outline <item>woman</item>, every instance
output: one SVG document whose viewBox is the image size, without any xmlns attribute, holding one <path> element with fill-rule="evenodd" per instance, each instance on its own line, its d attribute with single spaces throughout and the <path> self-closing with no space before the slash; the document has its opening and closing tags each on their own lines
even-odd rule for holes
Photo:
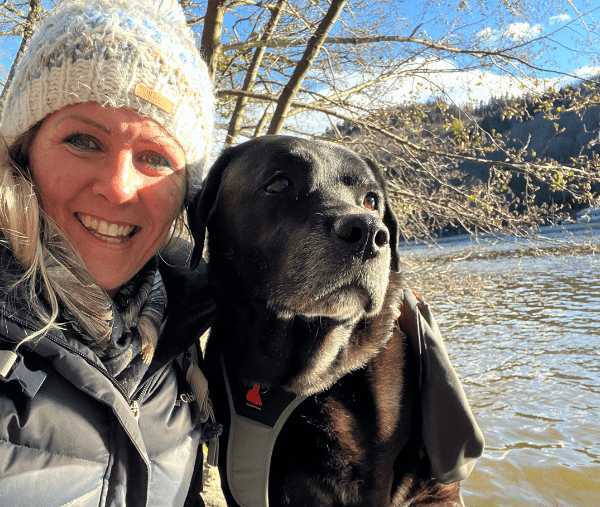
<svg viewBox="0 0 600 507">
<path fill-rule="evenodd" d="M 189 389 L 178 360 L 210 324 L 213 308 L 201 269 L 193 274 L 164 261 L 170 248 L 185 262 L 180 235 L 184 205 L 194 196 L 207 165 L 213 122 L 213 96 L 207 72 L 177 1 L 96 0 L 70 2 L 46 18 L 22 59 L 9 90 L 0 129 L 3 139 L 0 167 L 0 500 L 1 505 L 180 506 L 201 505 L 202 434 L 199 410 L 190 403 Z"/>
</svg>

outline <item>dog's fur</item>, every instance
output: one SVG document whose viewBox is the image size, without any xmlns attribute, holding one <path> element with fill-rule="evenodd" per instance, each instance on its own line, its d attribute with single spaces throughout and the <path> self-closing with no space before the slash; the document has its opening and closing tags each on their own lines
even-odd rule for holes
<svg viewBox="0 0 600 507">
<path fill-rule="evenodd" d="M 224 423 L 226 443 L 229 410 L 226 395 L 218 376 L 210 377 L 218 364 L 219 349 L 231 375 L 249 387 L 258 383 L 262 389 L 282 389 L 297 394 L 309 395 L 285 424 L 274 447 L 269 478 L 269 506 L 347 506 L 462 505 L 458 483 L 446 486 L 428 479 L 428 460 L 421 441 L 419 399 L 415 368 L 406 352 L 406 341 L 392 315 L 402 295 L 397 254 L 398 226 L 388 198 L 384 174 L 370 161 L 333 143 L 304 140 L 282 136 L 259 138 L 226 150 L 212 167 L 201 194 L 188 210 L 195 243 L 192 265 L 199 262 L 208 229 L 209 280 L 220 311 L 211 331 L 206 356 L 212 398 L 218 420 Z M 228 490 L 226 474 L 221 473 L 224 492 L 230 506 L 236 504 Z M 220 465 L 226 456 L 223 448 Z"/>
</svg>

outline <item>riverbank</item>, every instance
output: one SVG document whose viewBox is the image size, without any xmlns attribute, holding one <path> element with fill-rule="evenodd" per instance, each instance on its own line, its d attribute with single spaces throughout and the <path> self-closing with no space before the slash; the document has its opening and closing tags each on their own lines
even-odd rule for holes
<svg viewBox="0 0 600 507">
<path fill-rule="evenodd" d="M 425 248 L 435 245 L 454 245 L 470 243 L 475 245 L 497 240 L 508 241 L 514 241 L 522 238 L 515 238 L 515 236 L 504 236 L 500 234 L 496 237 L 489 234 L 460 234 L 451 236 L 436 238 L 435 243 L 418 242 L 405 242 L 400 244 L 400 250 L 404 249 Z M 536 231 L 528 232 L 527 237 L 533 238 L 537 237 L 550 239 L 562 236 L 590 234 L 596 235 L 600 233 L 600 222 L 593 222 L 591 223 L 577 223 L 549 226 L 542 226 Z"/>
</svg>

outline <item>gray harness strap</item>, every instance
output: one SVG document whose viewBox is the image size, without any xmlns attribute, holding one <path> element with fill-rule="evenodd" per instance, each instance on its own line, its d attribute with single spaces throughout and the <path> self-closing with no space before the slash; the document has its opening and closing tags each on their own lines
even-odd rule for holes
<svg viewBox="0 0 600 507">
<path fill-rule="evenodd" d="M 308 396 L 298 396 L 282 391 L 260 395 L 256 390 L 252 397 L 246 387 L 230 384 L 222 356 L 221 355 L 222 369 L 228 396 L 231 418 L 227 452 L 226 471 L 229 488 L 236 502 L 243 507 L 269 507 L 268 496 L 269 476 L 271 457 L 275 442 L 285 422 L 295 409 Z M 250 400 L 256 401 L 256 396 L 259 396 L 260 406 Z"/>
<path fill-rule="evenodd" d="M 460 381 L 451 364 L 437 324 L 430 311 L 428 305 L 419 299 L 410 290 L 405 290 L 398 320 L 401 330 L 406 334 L 415 364 L 420 366 L 419 383 L 421 391 L 422 428 L 424 442 L 431 462 L 431 473 L 433 478 L 447 484 L 466 479 L 484 448 L 484 439 L 471 411 Z M 306 397 L 298 397 L 282 390 L 273 390 L 263 394 L 240 384 L 230 384 L 221 357 L 223 373 L 228 394 L 231 416 L 231 425 L 227 454 L 227 477 L 231 491 L 236 501 L 243 507 L 268 507 L 268 484 L 271 455 L 278 435 L 287 419 L 293 411 Z"/>
</svg>

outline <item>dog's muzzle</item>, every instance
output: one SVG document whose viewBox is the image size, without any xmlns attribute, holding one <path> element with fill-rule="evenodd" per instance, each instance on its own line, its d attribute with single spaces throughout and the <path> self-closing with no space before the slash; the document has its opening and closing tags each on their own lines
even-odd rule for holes
<svg viewBox="0 0 600 507">
<path fill-rule="evenodd" d="M 378 257 L 386 248 L 390 241 L 390 235 L 388 229 L 378 217 L 364 214 L 352 214 L 339 217 L 335 220 L 333 228 L 337 236 L 343 244 L 345 249 L 354 255 L 362 254 L 362 260 L 365 261 L 369 259 Z"/>
</svg>

